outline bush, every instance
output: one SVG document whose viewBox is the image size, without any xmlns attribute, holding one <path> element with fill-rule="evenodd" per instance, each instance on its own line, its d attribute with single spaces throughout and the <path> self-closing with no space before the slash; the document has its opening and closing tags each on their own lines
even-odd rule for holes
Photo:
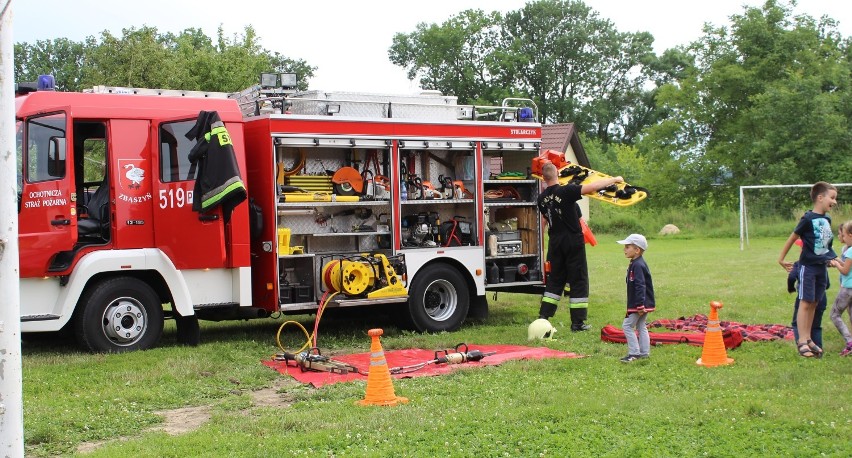
<svg viewBox="0 0 852 458">
<path fill-rule="evenodd" d="M 590 205 L 590 216 L 589 225 L 593 232 L 621 236 L 636 232 L 651 237 L 657 235 L 665 224 L 673 224 L 681 230 L 680 234 L 665 237 L 688 238 L 700 237 L 719 238 L 738 238 L 740 233 L 739 213 L 737 209 L 722 208 L 711 204 L 660 209 L 654 208 L 642 202 L 630 207 L 616 207 L 593 199 Z M 748 237 L 787 237 L 792 231 L 803 211 L 797 210 L 788 213 L 748 218 Z M 835 229 L 842 223 L 852 219 L 852 205 L 839 204 L 831 214 Z"/>
<path fill-rule="evenodd" d="M 589 221 L 589 226 L 592 231 L 610 234 L 619 234 L 642 233 L 647 232 L 642 224 L 635 215 L 609 215 L 605 218 L 594 218 L 594 221 Z"/>
</svg>

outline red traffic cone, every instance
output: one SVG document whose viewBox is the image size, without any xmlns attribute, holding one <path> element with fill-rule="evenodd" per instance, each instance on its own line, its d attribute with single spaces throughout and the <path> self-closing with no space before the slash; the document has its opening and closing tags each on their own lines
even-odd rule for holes
<svg viewBox="0 0 852 458">
<path fill-rule="evenodd" d="M 383 329 L 370 329 L 367 334 L 371 336 L 370 361 L 370 366 L 367 379 L 366 395 L 364 399 L 357 402 L 361 405 L 371 405 L 394 406 L 400 403 L 407 403 L 408 399 L 403 397 L 399 397 L 395 395 L 388 366 L 386 360 L 379 338 L 383 333 Z"/>
<path fill-rule="evenodd" d="M 723 337 L 718 314 L 718 309 L 723 308 L 723 303 L 716 301 L 710 303 L 711 308 L 708 320 L 701 357 L 695 363 L 707 367 L 711 367 L 731 364 L 735 360 L 727 357 L 726 349 Z"/>
</svg>

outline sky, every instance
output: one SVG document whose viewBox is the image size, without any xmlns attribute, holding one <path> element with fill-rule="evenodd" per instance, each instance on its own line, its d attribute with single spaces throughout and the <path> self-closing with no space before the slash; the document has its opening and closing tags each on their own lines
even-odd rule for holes
<svg viewBox="0 0 852 458">
<path fill-rule="evenodd" d="M 162 33 L 169 32 L 177 33 L 188 28 L 199 28 L 207 35 L 214 38 L 220 25 L 227 36 L 241 34 L 247 25 L 252 25 L 260 38 L 261 46 L 290 58 L 301 59 L 318 68 L 309 84 L 312 90 L 404 94 L 419 92 L 419 85 L 407 79 L 405 70 L 390 63 L 388 53 L 395 33 L 412 33 L 420 22 L 440 24 L 465 9 L 506 12 L 521 9 L 527 0 L 433 0 L 421 1 L 399 0 L 311 0 L 300 2 L 285 0 L 260 1 L 180 0 L 151 0 L 130 2 L 123 0 L 11 0 L 13 36 L 16 43 L 63 38 L 79 41 L 107 30 L 120 37 L 124 28 L 154 26 Z M 764 0 L 585 0 L 601 17 L 611 20 L 620 32 L 648 31 L 655 37 L 655 51 L 659 53 L 674 46 L 687 44 L 700 37 L 705 22 L 716 26 L 729 25 L 729 16 L 742 13 L 744 5 L 759 7 Z M 847 0 L 799 0 L 794 14 L 807 14 L 815 18 L 827 15 L 839 22 L 839 29 L 844 36 L 852 36 L 852 3 Z"/>
</svg>

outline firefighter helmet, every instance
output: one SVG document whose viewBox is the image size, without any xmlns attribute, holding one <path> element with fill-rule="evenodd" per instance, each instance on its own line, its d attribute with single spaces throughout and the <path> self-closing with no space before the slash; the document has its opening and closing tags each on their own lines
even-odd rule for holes
<svg viewBox="0 0 852 458">
<path fill-rule="evenodd" d="M 556 331 L 557 331 L 547 319 L 539 318 L 531 323 L 528 328 L 528 340 L 543 339 L 552 340 Z"/>
</svg>

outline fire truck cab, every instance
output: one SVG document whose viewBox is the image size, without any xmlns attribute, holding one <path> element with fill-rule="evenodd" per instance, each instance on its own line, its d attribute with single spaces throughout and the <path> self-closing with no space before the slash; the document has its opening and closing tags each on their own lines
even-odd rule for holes
<svg viewBox="0 0 852 458">
<path fill-rule="evenodd" d="M 318 312 L 322 308 L 383 304 L 405 327 L 425 332 L 459 329 L 468 314 L 487 312 L 486 290 L 531 291 L 543 285 L 542 226 L 534 204 L 541 185 L 529 175 L 529 163 L 539 152 L 541 130 L 532 107 L 517 107 L 510 99 L 501 107 L 460 106 L 453 97 L 434 94 L 411 96 L 318 92 L 271 92 L 258 86 L 237 94 L 204 93 L 100 87 L 89 93 L 34 91 L 16 97 L 22 332 L 44 332 L 70 328 L 81 345 L 93 351 L 125 351 L 152 347 L 161 339 L 164 318 L 176 319 L 179 341 L 198 343 L 198 319 L 223 320 Z M 201 213 L 192 210 L 198 170 L 188 157 L 196 141 L 186 137 L 202 111 L 217 111 L 227 130 L 249 199 L 226 215 L 219 209 Z"/>
</svg>

